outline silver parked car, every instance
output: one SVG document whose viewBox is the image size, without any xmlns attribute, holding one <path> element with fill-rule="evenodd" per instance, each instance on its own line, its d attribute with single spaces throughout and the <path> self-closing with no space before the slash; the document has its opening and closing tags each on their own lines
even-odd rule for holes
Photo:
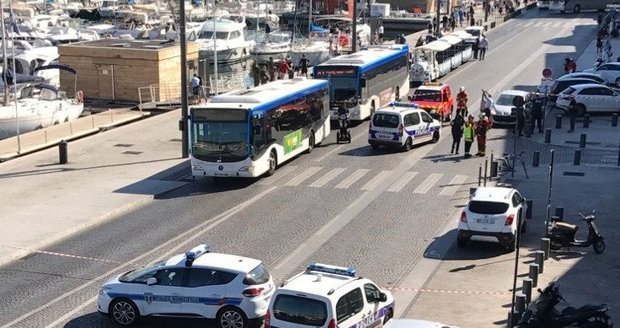
<svg viewBox="0 0 620 328">
<path fill-rule="evenodd" d="M 567 110 L 572 99 L 576 99 L 578 115 L 582 117 L 585 113 L 598 112 L 612 112 L 616 113 L 620 111 L 620 94 L 614 90 L 606 86 L 598 84 L 582 84 L 569 87 L 560 93 L 556 102 L 556 106 L 565 110 Z"/>
</svg>

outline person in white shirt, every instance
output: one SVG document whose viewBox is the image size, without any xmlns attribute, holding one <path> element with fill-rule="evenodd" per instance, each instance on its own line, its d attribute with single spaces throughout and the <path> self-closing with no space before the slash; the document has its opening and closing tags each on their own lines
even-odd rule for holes
<svg viewBox="0 0 620 328">
<path fill-rule="evenodd" d="M 384 28 L 382 24 L 380 26 L 379 24 L 378 31 L 379 43 L 383 43 L 384 33 Z"/>
</svg>

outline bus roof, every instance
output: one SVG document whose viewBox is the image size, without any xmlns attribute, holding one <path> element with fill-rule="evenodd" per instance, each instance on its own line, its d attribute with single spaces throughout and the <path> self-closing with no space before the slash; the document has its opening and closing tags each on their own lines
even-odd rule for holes
<svg viewBox="0 0 620 328">
<path fill-rule="evenodd" d="M 327 89 L 329 85 L 329 81 L 318 79 L 308 79 L 301 77 L 296 77 L 292 79 L 278 80 L 250 89 L 234 91 L 212 97 L 206 105 L 197 106 L 195 107 L 218 108 L 228 108 L 245 109 L 255 111 L 266 110 L 279 105 L 287 103 L 294 99 L 313 93 L 322 89 Z"/>
<path fill-rule="evenodd" d="M 345 65 L 358 66 L 364 69 L 371 69 L 385 62 L 388 62 L 408 54 L 409 49 L 408 45 L 382 45 L 380 46 L 371 46 L 367 49 L 359 51 L 355 53 L 347 55 L 343 55 L 329 59 L 328 61 L 317 66 L 325 66 L 335 65 L 340 66 Z"/>
</svg>

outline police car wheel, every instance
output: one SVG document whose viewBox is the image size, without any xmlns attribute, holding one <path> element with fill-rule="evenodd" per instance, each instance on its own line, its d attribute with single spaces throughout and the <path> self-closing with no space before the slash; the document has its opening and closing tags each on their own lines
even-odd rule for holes
<svg viewBox="0 0 620 328">
<path fill-rule="evenodd" d="M 435 131 L 433 134 L 432 141 L 433 143 L 437 143 L 439 141 L 440 137 L 440 135 L 438 131 Z"/>
<path fill-rule="evenodd" d="M 373 150 L 374 149 L 378 149 L 379 147 L 379 145 L 374 143 L 370 143 L 370 144 Z"/>
<path fill-rule="evenodd" d="M 223 328 L 245 328 L 249 326 L 248 321 L 245 315 L 242 311 L 237 308 L 233 307 L 228 307 L 221 309 L 218 313 L 217 317 L 218 327 Z"/>
<path fill-rule="evenodd" d="M 403 147 L 403 151 L 408 151 L 412 149 L 412 142 L 411 138 L 408 138 L 405 143 Z"/>
<path fill-rule="evenodd" d="M 127 299 L 118 299 L 114 300 L 110 306 L 110 312 L 115 322 L 123 326 L 128 326 L 133 324 L 138 321 L 140 315 L 138 309 L 135 304 L 131 301 Z"/>
<path fill-rule="evenodd" d="M 390 321 L 393 317 L 393 310 L 390 309 L 386 315 L 385 315 L 384 319 L 383 324 L 385 324 Z"/>
</svg>

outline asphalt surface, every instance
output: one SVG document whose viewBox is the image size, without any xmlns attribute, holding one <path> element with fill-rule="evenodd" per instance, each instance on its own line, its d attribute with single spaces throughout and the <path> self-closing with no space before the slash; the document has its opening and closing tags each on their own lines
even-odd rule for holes
<svg viewBox="0 0 620 328">
<path fill-rule="evenodd" d="M 478 158 L 466 160 L 449 155 L 451 136 L 447 125 L 439 143 L 419 146 L 408 153 L 384 150 L 373 151 L 366 142 L 367 122 L 352 129 L 352 144 L 336 145 L 334 132 L 323 145 L 281 167 L 274 177 L 261 180 L 200 181 L 161 196 L 149 205 L 47 249 L 60 255 L 34 254 L 0 269 L 0 327 L 112 327 L 112 322 L 96 313 L 96 298 L 99 286 L 107 279 L 117 274 L 185 250 L 205 241 L 216 251 L 262 259 L 277 280 L 296 273 L 311 260 L 354 267 L 360 272 L 385 287 L 407 287 L 400 284 L 412 271 L 432 240 L 454 217 L 460 207 L 466 203 L 468 188 L 476 184 L 478 168 L 485 160 Z M 559 73 L 564 57 L 576 57 L 591 40 L 595 27 L 595 14 L 560 15 L 532 10 L 489 32 L 490 47 L 485 61 L 472 61 L 443 78 L 456 92 L 461 84 L 470 91 L 470 108 L 478 108 L 482 88 L 496 95 L 504 89 L 534 89 L 539 82 L 542 69 L 548 67 Z M 498 154 L 512 150 L 513 140 L 510 131 L 495 129 L 490 132 L 490 147 Z M 141 326 L 191 327 L 209 325 L 209 320 L 167 319 L 163 321 L 146 320 Z M 572 161 L 572 149 L 556 148 L 557 161 L 566 162 Z M 602 155 L 595 150 L 587 150 L 582 157 L 583 162 L 597 163 Z M 544 145 L 522 140 L 518 146 L 528 151 L 548 149 Z M 316 180 L 335 169 L 343 171 L 327 182 Z M 356 172 L 362 177 L 352 183 L 349 177 Z M 447 188 L 459 181 L 459 190 Z M 59 254 L 78 255 L 85 258 L 68 257 Z M 302 179 L 308 172 L 316 172 Z"/>
</svg>

